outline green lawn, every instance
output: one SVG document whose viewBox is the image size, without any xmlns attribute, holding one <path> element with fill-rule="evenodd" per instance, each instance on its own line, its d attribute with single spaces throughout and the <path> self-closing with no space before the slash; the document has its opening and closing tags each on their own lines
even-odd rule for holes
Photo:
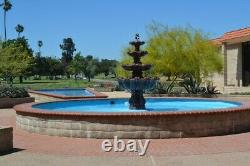
<svg viewBox="0 0 250 166">
<path fill-rule="evenodd" d="M 102 73 L 97 75 L 96 74 L 95 79 L 99 79 L 111 81 L 115 81 L 118 79 L 113 76 L 115 75 L 110 75 L 106 76 Z"/>
<path fill-rule="evenodd" d="M 25 81 L 21 84 L 17 82 L 19 81 L 15 81 L 14 86 L 21 86 L 26 88 L 36 90 L 41 89 L 45 89 L 62 88 L 78 88 L 93 87 L 94 83 L 95 84 L 97 83 L 92 81 L 90 82 L 86 81 L 88 80 L 76 80 L 78 81 L 72 80 L 23 80 Z"/>
</svg>

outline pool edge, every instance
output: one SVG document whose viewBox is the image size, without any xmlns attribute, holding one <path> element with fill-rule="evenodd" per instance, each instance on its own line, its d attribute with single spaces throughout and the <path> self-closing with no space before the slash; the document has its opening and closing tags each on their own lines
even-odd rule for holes
<svg viewBox="0 0 250 166">
<path fill-rule="evenodd" d="M 94 96 L 68 96 L 53 94 L 51 94 L 44 92 L 33 90 L 28 90 L 29 93 L 38 94 L 38 95 L 42 95 L 55 98 L 67 100 L 70 99 L 68 100 L 73 99 L 83 99 L 98 98 L 108 98 L 108 96 L 100 92 L 94 90 L 90 88 L 56 88 L 59 89 L 85 89 L 90 92 L 94 94 Z"/>
</svg>

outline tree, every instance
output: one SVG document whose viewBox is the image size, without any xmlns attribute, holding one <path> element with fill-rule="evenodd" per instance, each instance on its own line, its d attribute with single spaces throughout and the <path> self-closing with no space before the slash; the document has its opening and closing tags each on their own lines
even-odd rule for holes
<svg viewBox="0 0 250 166">
<path fill-rule="evenodd" d="M 42 76 L 48 75 L 47 69 L 49 68 L 49 65 L 46 57 L 42 57 L 41 52 L 41 48 L 43 45 L 43 43 L 40 39 L 37 43 L 39 50 L 36 55 L 34 59 L 35 65 L 33 67 L 32 71 L 33 75 L 37 76 L 38 75 L 40 80 L 41 76 Z"/>
<path fill-rule="evenodd" d="M 200 31 L 190 27 L 180 28 L 182 27 L 174 28 L 169 28 L 164 26 L 158 25 L 152 25 L 151 28 L 152 35 L 149 40 L 146 46 L 147 51 L 149 52 L 149 56 L 145 57 L 144 62 L 148 63 L 152 63 L 154 65 L 153 72 L 157 74 L 157 75 L 162 74 L 173 78 L 174 81 L 178 77 L 185 77 L 186 75 L 191 76 L 200 83 L 205 79 L 212 74 L 216 72 L 221 72 L 223 67 L 223 60 L 219 50 L 209 39 L 208 36 Z"/>
<path fill-rule="evenodd" d="M 84 67 L 83 72 L 86 77 L 87 77 L 89 82 L 90 82 L 91 78 L 92 78 L 96 75 L 97 71 L 98 60 L 93 58 L 93 56 L 89 55 L 85 57 L 84 60 Z"/>
<path fill-rule="evenodd" d="M 74 57 L 72 61 L 69 66 L 69 67 L 70 74 L 71 72 L 74 76 L 76 81 L 77 79 L 77 75 L 83 73 L 84 69 L 85 65 L 84 67 L 84 62 L 85 60 L 83 56 L 82 57 L 81 52 L 78 52 Z"/>
<path fill-rule="evenodd" d="M 116 67 L 115 71 L 119 77 L 131 77 L 131 72 L 127 71 L 123 69 L 122 65 L 127 64 L 132 64 L 133 62 L 132 58 L 128 56 L 127 52 L 132 51 L 133 49 L 133 47 L 132 46 L 128 46 L 128 47 L 123 48 L 121 55 L 122 55 L 120 63 L 118 63 L 118 65 Z"/>
<path fill-rule="evenodd" d="M 18 24 L 15 28 L 15 29 L 18 34 L 18 39 L 20 36 L 20 34 L 24 31 L 24 27 L 22 25 Z"/>
<path fill-rule="evenodd" d="M 37 44 L 38 44 L 39 52 L 40 55 L 41 53 L 41 48 L 43 45 L 43 43 L 40 39 Z"/>
<path fill-rule="evenodd" d="M 38 53 L 34 58 L 34 63 L 32 71 L 32 75 L 35 76 L 39 76 L 39 80 L 41 76 L 46 76 L 50 75 L 48 73 L 48 69 L 50 68 L 48 63 L 48 59 L 47 57 L 43 57 Z"/>
<path fill-rule="evenodd" d="M 40 76 L 49 76 L 50 79 L 54 79 L 56 75 L 62 75 L 64 70 L 63 69 L 63 65 L 60 60 L 52 57 L 43 57 L 38 54 L 37 54 L 34 59 L 35 65 L 33 65 L 32 75 L 33 74 L 35 76 L 39 76 L 40 79 Z"/>
<path fill-rule="evenodd" d="M 50 79 L 52 79 L 56 76 L 58 75 L 62 75 L 63 73 L 63 65 L 60 60 L 55 58 L 49 57 L 47 59 L 48 67 L 48 71 L 47 69 L 48 74 L 50 77 Z"/>
<path fill-rule="evenodd" d="M 98 68 L 97 73 L 105 73 L 103 74 L 107 77 L 109 74 L 113 74 L 116 75 L 115 70 L 116 67 L 118 63 L 118 61 L 114 60 L 105 59 L 101 59 L 100 63 L 99 61 L 98 64 Z"/>
<path fill-rule="evenodd" d="M 89 82 L 91 78 L 93 78 L 96 74 L 100 73 L 104 73 L 106 76 L 111 73 L 115 75 L 114 70 L 117 64 L 117 62 L 118 61 L 114 60 L 103 59 L 100 61 L 92 56 L 91 55 L 84 57 L 82 56 L 80 52 L 78 52 L 74 57 L 72 61 L 69 66 L 68 71 L 75 76 L 75 80 L 77 75 L 83 73 L 88 79 Z"/>
<path fill-rule="evenodd" d="M 7 30 L 6 23 L 6 15 L 9 10 L 11 10 L 12 6 L 11 2 L 8 0 L 4 0 L 4 2 L 0 5 L 3 6 L 4 14 L 4 30 L 5 42 L 7 39 L 7 31 L 6 28 Z"/>
<path fill-rule="evenodd" d="M 0 60 L 1 58 L 0 65 L 0 72 L 3 77 L 7 80 L 12 83 L 14 77 L 19 77 L 20 81 L 21 84 L 23 76 L 29 72 L 32 66 L 33 62 L 33 53 L 31 49 L 30 49 L 27 41 L 24 37 L 16 39 L 12 40 L 8 40 L 2 43 L 2 47 L 0 51 Z"/>
<path fill-rule="evenodd" d="M 65 71 L 67 75 L 68 78 L 70 78 L 70 74 L 67 70 L 67 68 L 72 60 L 73 60 L 73 55 L 75 50 L 76 51 L 74 42 L 73 42 L 72 38 L 66 38 L 64 39 L 63 40 L 63 44 L 60 44 L 60 48 L 62 49 L 62 59 L 61 59 L 63 64 L 64 64 Z"/>
</svg>

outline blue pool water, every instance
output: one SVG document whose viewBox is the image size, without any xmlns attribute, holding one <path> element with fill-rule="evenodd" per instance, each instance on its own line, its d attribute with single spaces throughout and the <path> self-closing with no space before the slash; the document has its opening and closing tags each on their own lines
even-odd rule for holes
<svg viewBox="0 0 250 166">
<path fill-rule="evenodd" d="M 45 103 L 33 105 L 33 108 L 37 108 L 43 110 L 43 109 L 58 112 L 133 112 L 154 111 L 169 111 L 167 112 L 176 111 L 190 111 L 205 110 L 220 109 L 237 107 L 241 105 L 240 103 L 234 102 L 223 101 L 215 100 L 191 99 L 168 99 L 170 98 L 159 99 L 148 98 L 146 101 L 146 110 L 130 110 L 129 107 L 128 99 L 116 99 L 94 100 L 81 100 L 57 102 Z"/>
<path fill-rule="evenodd" d="M 41 92 L 54 95 L 72 96 L 95 96 L 94 94 L 85 89 L 45 89 L 43 90 L 38 90 L 38 92 Z"/>
</svg>

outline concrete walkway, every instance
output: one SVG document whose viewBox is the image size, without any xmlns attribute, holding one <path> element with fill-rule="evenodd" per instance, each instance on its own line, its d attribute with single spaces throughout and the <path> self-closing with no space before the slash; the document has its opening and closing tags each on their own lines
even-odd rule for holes
<svg viewBox="0 0 250 166">
<path fill-rule="evenodd" d="M 0 109 L 0 126 L 8 125 L 14 127 L 14 144 L 15 152 L 0 156 L 0 166 L 58 166 L 56 165 L 65 166 L 77 165 L 86 166 L 137 166 L 166 166 L 170 165 L 183 166 L 201 166 L 199 165 L 209 166 L 213 165 L 218 166 L 224 165 L 229 166 L 250 166 L 250 133 L 244 133 L 240 134 L 214 137 L 193 138 L 173 139 L 157 139 L 151 140 L 146 155 L 141 157 L 137 153 L 123 152 L 104 152 L 101 148 L 102 139 L 85 139 L 75 138 L 55 137 L 29 133 L 15 128 L 15 111 L 12 109 Z M 230 99 L 244 101 L 250 100 L 250 97 L 225 97 L 222 99 Z M 37 101 L 48 101 L 46 98 L 36 95 Z"/>
<path fill-rule="evenodd" d="M 55 98 L 42 95 L 34 94 L 35 93 L 30 93 L 30 96 L 35 98 L 35 102 L 43 102 L 58 101 L 63 99 L 59 99 Z"/>
<path fill-rule="evenodd" d="M 70 156 L 62 155 L 44 154 L 24 152 L 15 153 L 3 156 L 0 157 L 0 165 L 3 166 L 250 166 L 250 152 L 240 152 L 220 154 L 204 155 L 177 156 L 169 156 L 159 157 L 155 156 L 137 157 L 110 157 L 90 156 L 92 157 L 86 156 Z"/>
<path fill-rule="evenodd" d="M 103 93 L 109 97 L 110 98 L 128 98 L 132 95 L 130 93 L 122 91 L 117 91 L 115 92 L 101 92 Z"/>
</svg>

